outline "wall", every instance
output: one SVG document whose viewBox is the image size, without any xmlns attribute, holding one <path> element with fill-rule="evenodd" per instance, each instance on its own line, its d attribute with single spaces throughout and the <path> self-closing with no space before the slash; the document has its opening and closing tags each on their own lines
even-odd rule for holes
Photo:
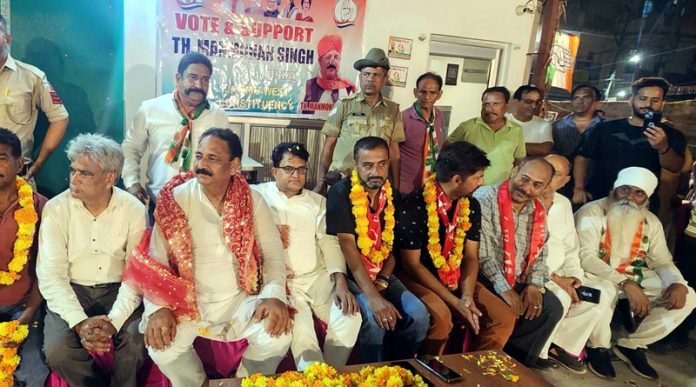
<svg viewBox="0 0 696 387">
<path fill-rule="evenodd" d="M 34 65 L 43 70 L 63 101 L 70 115 L 68 129 L 61 146 L 48 158 L 37 180 L 39 191 L 50 197 L 68 188 L 68 162 L 64 150 L 68 140 L 82 132 L 95 132 L 108 134 L 118 142 L 122 141 L 124 124 L 123 105 L 123 88 L 124 84 L 123 69 L 123 0 L 108 0 L 98 1 L 76 0 L 56 2 L 48 2 L 40 0 L 23 0 L 11 2 L 11 33 L 12 37 L 11 52 L 14 58 Z M 37 154 L 48 126 L 45 116 L 40 113 L 36 128 L 34 154 Z"/>
<path fill-rule="evenodd" d="M 429 50 L 429 39 L 431 34 L 445 35 L 500 42 L 509 45 L 505 67 L 499 75 L 498 83 L 514 89 L 527 79 L 529 72 L 530 58 L 527 54 L 533 41 L 533 31 L 535 24 L 535 15 L 524 14 L 519 16 L 515 13 L 515 7 L 524 4 L 523 0 L 456 1 L 452 0 L 401 0 L 397 1 L 377 0 L 367 0 L 366 23 L 362 50 L 364 54 L 372 47 L 380 47 L 386 51 L 390 35 L 413 39 L 413 51 L 410 61 L 391 58 L 392 64 L 409 67 L 409 72 L 406 87 L 387 89 L 385 93 L 405 107 L 414 101 L 412 92 L 417 76 L 428 70 Z M 157 67 L 155 62 L 156 42 L 156 1 L 124 0 L 124 31 L 125 35 L 124 92 L 126 100 L 125 122 L 128 126 L 141 101 L 156 96 L 154 77 Z M 342 64 L 343 69 L 351 68 L 350 64 Z M 424 41 L 418 40 L 421 35 L 426 36 Z"/>
</svg>

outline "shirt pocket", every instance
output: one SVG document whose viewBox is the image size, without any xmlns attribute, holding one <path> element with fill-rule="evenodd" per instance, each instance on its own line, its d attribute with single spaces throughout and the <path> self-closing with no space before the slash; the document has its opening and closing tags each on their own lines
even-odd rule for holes
<svg viewBox="0 0 696 387">
<path fill-rule="evenodd" d="M 368 122 L 366 116 L 359 116 L 351 115 L 346 118 L 344 123 L 342 126 L 341 136 L 345 136 L 358 139 L 367 136 L 369 132 L 368 127 Z"/>
<path fill-rule="evenodd" d="M 379 132 L 374 135 L 384 138 L 389 144 L 391 142 L 391 138 L 393 133 L 394 123 L 390 116 L 382 116 L 378 121 Z"/>
<path fill-rule="evenodd" d="M 32 112 L 32 102 L 31 93 L 17 93 L 9 95 L 6 100 L 5 98 L 3 109 L 6 113 L 10 121 L 18 125 L 26 125 L 31 122 Z"/>
</svg>

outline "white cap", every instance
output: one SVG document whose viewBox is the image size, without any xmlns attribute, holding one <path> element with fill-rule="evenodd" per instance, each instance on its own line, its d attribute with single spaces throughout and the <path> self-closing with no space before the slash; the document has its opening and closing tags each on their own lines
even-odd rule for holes
<svg viewBox="0 0 696 387">
<path fill-rule="evenodd" d="M 642 189 L 648 196 L 652 195 L 658 183 L 657 177 L 648 169 L 640 167 L 629 167 L 620 171 L 616 180 L 614 183 L 614 189 L 623 186 L 633 186 Z"/>
</svg>

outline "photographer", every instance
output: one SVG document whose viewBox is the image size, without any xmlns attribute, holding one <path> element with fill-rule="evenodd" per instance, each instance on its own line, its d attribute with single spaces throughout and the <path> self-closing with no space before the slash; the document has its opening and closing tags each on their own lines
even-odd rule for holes
<svg viewBox="0 0 696 387">
<path fill-rule="evenodd" d="M 630 102 L 633 112 L 628 118 L 614 120 L 599 124 L 580 149 L 573 173 L 575 184 L 572 200 L 576 204 L 581 204 L 607 196 L 619 171 L 627 167 L 644 167 L 659 177 L 661 167 L 673 172 L 679 172 L 684 162 L 683 157 L 686 145 L 686 140 L 682 133 L 662 121 L 662 111 L 670 85 L 665 79 L 657 77 L 646 77 L 633 82 Z M 594 170 L 590 178 L 586 181 L 589 159 L 602 166 Z M 657 195 L 650 197 L 650 210 L 655 213 L 659 207 Z"/>
</svg>

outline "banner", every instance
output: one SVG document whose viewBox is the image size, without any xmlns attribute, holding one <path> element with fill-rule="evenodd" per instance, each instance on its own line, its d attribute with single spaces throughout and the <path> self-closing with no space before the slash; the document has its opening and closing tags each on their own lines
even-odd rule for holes
<svg viewBox="0 0 696 387">
<path fill-rule="evenodd" d="M 309 118 L 325 118 L 337 99 L 356 92 L 355 80 L 358 74 L 351 65 L 362 57 L 361 52 L 366 0 L 159 0 L 158 9 L 159 27 L 158 59 L 159 67 L 159 90 L 163 93 L 171 92 L 175 87 L 175 75 L 180 58 L 188 52 L 196 51 L 208 56 L 213 64 L 213 71 L 208 98 L 227 110 L 233 112 L 275 116 L 301 116 Z"/>
<path fill-rule="evenodd" d="M 571 91 L 573 83 L 573 74 L 576 56 L 580 40 L 579 36 L 561 32 L 557 32 L 554 37 L 554 42 L 552 48 L 552 55 L 550 64 L 547 70 L 547 83 L 554 87 L 562 88 Z"/>
</svg>

